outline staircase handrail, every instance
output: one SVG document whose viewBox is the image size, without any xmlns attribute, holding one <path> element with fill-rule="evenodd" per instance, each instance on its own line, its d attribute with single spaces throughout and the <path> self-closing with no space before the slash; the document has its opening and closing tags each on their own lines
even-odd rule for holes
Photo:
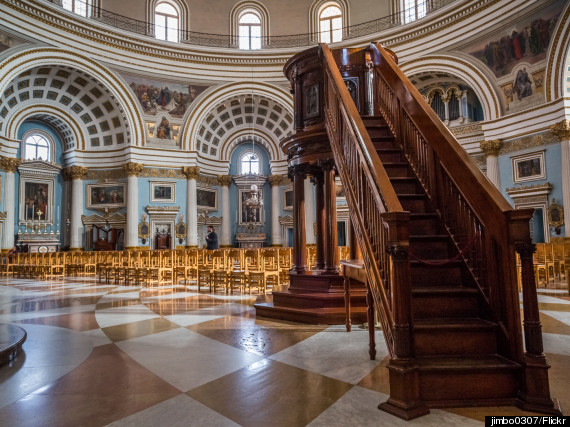
<svg viewBox="0 0 570 427">
<path fill-rule="evenodd" d="M 404 212 L 384 167 L 376 151 L 369 135 L 343 80 L 330 50 L 326 44 L 321 44 L 323 56 L 325 127 L 327 131 L 337 170 L 345 190 L 349 212 L 361 250 L 367 277 L 378 312 L 389 351 L 393 359 L 412 359 L 411 316 L 411 295 L 409 262 L 407 256 L 409 241 L 408 236 L 409 212 Z"/>
<path fill-rule="evenodd" d="M 463 257 L 492 313 L 508 343 L 501 353 L 521 362 L 523 356 L 523 345 L 520 330 L 520 313 L 516 271 L 515 251 L 522 244 L 527 245 L 531 243 L 529 223 L 533 213 L 532 209 L 514 210 L 496 187 L 490 182 L 409 80 L 394 62 L 391 55 L 380 45 L 370 44 L 371 58 L 374 64 L 375 93 L 374 100 L 375 113 L 383 116 L 390 127 L 417 175 L 434 207 L 438 210 L 448 231 L 458 248 L 464 247 L 470 241 L 475 240 L 472 250 Z M 522 289 L 529 297 L 524 301 L 534 314 L 537 302 L 533 279 L 525 278 L 522 285 L 534 289 Z M 533 341 L 540 340 L 540 345 L 527 342 L 525 348 L 542 348 L 542 338 L 533 334 Z M 528 320 L 533 322 L 537 319 L 527 319 L 525 307 L 525 328 Z"/>
</svg>

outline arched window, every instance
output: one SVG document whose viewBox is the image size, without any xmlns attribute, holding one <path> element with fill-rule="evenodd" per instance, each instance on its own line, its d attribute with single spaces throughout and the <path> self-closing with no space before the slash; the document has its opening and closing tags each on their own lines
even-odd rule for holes
<svg viewBox="0 0 570 427">
<path fill-rule="evenodd" d="M 427 12 L 427 0 L 404 0 L 403 5 L 404 23 L 408 23 L 421 18 L 425 16 Z"/>
<path fill-rule="evenodd" d="M 319 16 L 319 26 L 320 42 L 325 43 L 331 43 L 340 42 L 342 39 L 342 13 L 340 8 L 336 6 L 328 6 L 322 10 Z"/>
<path fill-rule="evenodd" d="M 260 16 L 252 11 L 248 11 L 239 17 L 239 21 L 238 25 L 239 29 L 239 49 L 261 49 L 261 21 Z"/>
<path fill-rule="evenodd" d="M 63 0 L 62 3 L 63 8 L 70 11 L 82 16 L 88 17 L 89 5 L 87 0 Z"/>
<path fill-rule="evenodd" d="M 256 153 L 248 152 L 241 156 L 240 161 L 240 170 L 241 174 L 260 174 L 260 161 L 259 157 Z"/>
<path fill-rule="evenodd" d="M 21 157 L 25 160 L 41 160 L 50 162 L 52 159 L 53 150 L 52 149 L 53 143 L 48 135 L 42 132 L 37 131 L 33 131 L 25 134 L 22 141 L 22 153 Z"/>
<path fill-rule="evenodd" d="M 179 14 L 175 7 L 168 3 L 159 3 L 155 9 L 155 38 L 166 41 L 179 42 Z"/>
</svg>

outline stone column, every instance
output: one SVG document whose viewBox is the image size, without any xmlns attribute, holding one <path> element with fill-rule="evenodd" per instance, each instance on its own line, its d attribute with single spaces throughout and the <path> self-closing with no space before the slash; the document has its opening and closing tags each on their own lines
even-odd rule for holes
<svg viewBox="0 0 570 427">
<path fill-rule="evenodd" d="M 305 206 L 305 218 L 306 240 L 306 245 L 314 245 L 316 241 L 313 226 L 315 215 L 315 207 L 313 195 L 313 187 L 311 183 L 310 178 L 306 178 L 304 182 Z"/>
<path fill-rule="evenodd" d="M 198 223 L 197 200 L 197 179 L 199 176 L 200 170 L 198 166 L 194 166 L 192 167 L 183 167 L 183 172 L 187 179 L 187 212 L 186 216 L 188 224 L 187 226 L 186 248 L 198 248 Z"/>
<path fill-rule="evenodd" d="M 130 162 L 123 165 L 123 170 L 127 176 L 127 229 L 125 235 L 125 250 L 134 250 L 138 248 L 138 213 L 139 209 L 138 202 L 138 177 L 142 172 L 144 168 L 143 164 L 132 162 Z"/>
<path fill-rule="evenodd" d="M 15 182 L 15 172 L 18 168 L 21 162 L 21 159 L 2 156 L 0 162 L 0 166 L 4 171 L 4 194 L 2 195 L 3 203 L 3 209 L 6 214 L 3 231 L 1 246 L 2 252 L 8 252 L 14 247 L 15 239 L 15 232 L 14 228 L 16 217 L 15 219 L 16 205 Z"/>
<path fill-rule="evenodd" d="M 231 247 L 231 234 L 230 207 L 229 188 L 232 178 L 228 175 L 218 175 L 218 180 L 219 184 L 222 188 L 222 230 L 220 242 L 220 247 Z"/>
<path fill-rule="evenodd" d="M 279 175 L 270 175 L 269 180 L 272 191 L 272 239 L 271 237 L 272 246 L 282 246 L 282 240 L 280 226 L 279 221 L 280 205 L 280 186 L 283 180 L 283 177 Z"/>
<path fill-rule="evenodd" d="M 325 225 L 325 215 L 324 192 L 324 178 L 322 174 L 311 176 L 311 180 L 315 187 L 316 199 L 316 264 L 315 268 L 318 270 L 322 270 L 325 266 L 324 257 L 326 234 Z"/>
<path fill-rule="evenodd" d="M 570 120 L 564 120 L 551 127 L 551 132 L 557 136 L 561 141 L 561 155 L 562 177 L 563 206 L 565 222 L 565 237 L 570 237 L 570 227 L 567 222 L 570 221 Z"/>
<path fill-rule="evenodd" d="M 500 179 L 499 172 L 498 157 L 499 151 L 501 147 L 501 140 L 492 140 L 490 141 L 484 141 L 480 143 L 480 149 L 484 152 L 486 156 L 487 174 L 488 179 L 494 184 L 496 188 L 500 189 Z"/>
<path fill-rule="evenodd" d="M 325 272 L 330 273 L 339 273 L 339 262 L 338 239 L 337 224 L 336 201 L 336 189 L 335 178 L 334 161 L 330 160 L 320 163 L 324 173 L 324 194 L 325 216 L 325 233 L 326 237 L 325 242 Z"/>
<path fill-rule="evenodd" d="M 85 201 L 85 195 L 83 181 L 87 176 L 88 170 L 86 167 L 76 166 L 72 166 L 64 169 L 64 176 L 72 182 L 71 193 L 70 233 L 70 250 L 74 251 L 83 250 L 82 231 L 83 230 L 81 217 L 83 212 L 83 208 Z"/>
<path fill-rule="evenodd" d="M 294 259 L 294 264 L 291 273 L 304 273 L 307 269 L 307 255 L 305 225 L 305 204 L 304 183 L 306 174 L 304 168 L 300 166 L 292 168 L 293 178 L 293 190 L 294 194 L 293 209 L 293 219 L 294 241 L 293 253 Z"/>
</svg>

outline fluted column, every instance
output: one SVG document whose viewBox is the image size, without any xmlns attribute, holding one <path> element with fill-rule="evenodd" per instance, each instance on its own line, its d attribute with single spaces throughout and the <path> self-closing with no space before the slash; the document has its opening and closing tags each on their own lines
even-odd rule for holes
<svg viewBox="0 0 570 427">
<path fill-rule="evenodd" d="M 144 169 L 144 165 L 139 163 L 130 162 L 123 165 L 123 169 L 127 177 L 127 229 L 125 235 L 125 248 L 128 250 L 138 249 L 138 243 L 138 177 Z"/>
<path fill-rule="evenodd" d="M 222 232 L 220 242 L 220 247 L 231 247 L 231 231 L 230 212 L 230 208 L 229 187 L 231 183 L 232 178 L 228 175 L 218 175 L 218 181 L 222 189 Z"/>
<path fill-rule="evenodd" d="M 566 222 L 570 220 L 570 120 L 564 120 L 551 127 L 551 131 L 561 140 L 561 158 L 562 180 L 563 206 L 564 212 L 564 217 Z M 570 237 L 570 227 L 565 223 L 565 237 Z"/>
<path fill-rule="evenodd" d="M 301 273 L 307 270 L 307 251 L 306 244 L 305 221 L 305 205 L 304 182 L 306 174 L 303 167 L 298 166 L 293 169 L 293 194 L 294 194 L 293 209 L 294 248 L 293 246 L 294 264 L 292 270 L 293 273 Z"/>
<path fill-rule="evenodd" d="M 70 233 L 70 250 L 79 250 L 83 249 L 82 229 L 83 229 L 81 219 L 85 197 L 83 181 L 87 176 L 88 170 L 86 167 L 76 166 L 72 166 L 64 169 L 64 176 L 72 182 L 71 195 Z"/>
<path fill-rule="evenodd" d="M 324 192 L 324 176 L 321 174 L 311 176 L 311 182 L 315 185 L 316 211 L 316 264 L 315 268 L 318 270 L 324 269 L 325 265 L 324 258 L 326 234 L 325 225 L 325 215 Z"/>
<path fill-rule="evenodd" d="M 324 270 L 328 273 L 339 273 L 339 267 L 338 235 L 337 226 L 336 199 L 336 189 L 335 178 L 334 161 L 331 160 L 321 163 L 324 174 L 324 194 L 325 216 L 325 233 L 326 237 L 325 244 L 325 266 Z"/>
<path fill-rule="evenodd" d="M 200 170 L 198 166 L 193 167 L 183 167 L 183 172 L 187 179 L 187 220 L 188 222 L 187 227 L 186 248 L 198 248 L 198 224 L 197 201 L 197 179 L 199 176 Z"/>
<path fill-rule="evenodd" d="M 500 181 L 499 170 L 498 157 L 499 151 L 501 147 L 501 140 L 493 140 L 489 141 L 484 141 L 480 143 L 481 150 L 486 154 L 487 175 L 488 179 L 494 184 L 496 188 L 500 189 Z"/>
<path fill-rule="evenodd" d="M 272 239 L 271 237 L 272 246 L 282 246 L 282 240 L 280 226 L 279 221 L 280 205 L 280 186 L 283 180 L 283 177 L 279 175 L 270 175 L 269 180 L 272 191 Z"/>
<path fill-rule="evenodd" d="M 309 177 L 304 180 L 305 206 L 305 218 L 306 240 L 306 244 L 310 245 L 314 245 L 316 241 L 313 226 L 315 215 L 315 205 L 313 195 L 313 187 Z"/>
<path fill-rule="evenodd" d="M 4 192 L 2 196 L 3 202 L 3 209 L 6 214 L 1 244 L 2 252 L 6 252 L 10 250 L 14 247 L 15 235 L 14 229 L 16 205 L 15 182 L 15 172 L 21 162 L 21 159 L 1 156 L 0 166 L 4 171 Z"/>
</svg>

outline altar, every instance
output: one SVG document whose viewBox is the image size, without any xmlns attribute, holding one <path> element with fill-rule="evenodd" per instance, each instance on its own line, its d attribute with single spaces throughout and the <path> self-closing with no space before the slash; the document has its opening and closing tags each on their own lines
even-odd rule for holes
<svg viewBox="0 0 570 427">
<path fill-rule="evenodd" d="M 266 239 L 266 233 L 236 233 L 236 241 L 240 248 L 261 248 Z"/>
</svg>

